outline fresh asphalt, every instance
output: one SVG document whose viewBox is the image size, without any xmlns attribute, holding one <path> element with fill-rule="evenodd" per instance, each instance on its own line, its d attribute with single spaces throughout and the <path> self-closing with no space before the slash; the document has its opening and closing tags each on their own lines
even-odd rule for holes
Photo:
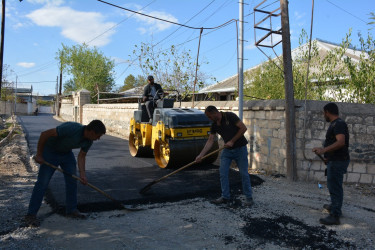
<svg viewBox="0 0 375 250">
<path fill-rule="evenodd" d="M 100 140 L 94 142 L 86 157 L 86 175 L 90 183 L 120 202 L 129 205 L 156 203 L 181 200 L 200 197 L 210 199 L 220 197 L 220 188 L 218 166 L 218 160 L 213 164 L 192 166 L 155 184 L 144 194 L 138 193 L 142 188 L 151 182 L 171 173 L 175 169 L 163 169 L 159 168 L 153 158 L 137 158 L 130 155 L 128 148 L 128 140 L 104 134 Z M 31 154 L 35 155 L 40 132 L 57 126 L 62 123 L 54 119 L 52 114 L 45 114 L 41 113 L 37 116 L 19 116 L 18 121 L 23 127 Z M 78 208 L 83 212 L 96 212 L 117 209 L 118 205 L 110 199 L 90 187 L 78 184 Z M 47 194 L 47 202 L 58 211 L 63 212 L 65 201 L 65 187 L 63 174 L 56 171 L 51 180 Z M 230 178 L 231 192 L 235 195 L 240 194 L 241 185 L 240 176 L 237 171 L 231 171 Z M 251 175 L 252 184 L 255 185 L 259 178 Z M 76 156 L 80 151 L 73 150 Z"/>
</svg>

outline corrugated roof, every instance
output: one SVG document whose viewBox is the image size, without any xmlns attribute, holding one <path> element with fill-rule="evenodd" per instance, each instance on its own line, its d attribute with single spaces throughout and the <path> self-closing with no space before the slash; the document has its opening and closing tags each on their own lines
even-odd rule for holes
<svg viewBox="0 0 375 250">
<path fill-rule="evenodd" d="M 200 90 L 198 93 L 207 93 L 228 92 L 233 92 L 237 89 L 238 83 L 238 73 L 217 83 L 206 87 Z M 327 55 L 329 51 L 341 46 L 341 45 L 329 42 L 319 39 L 315 39 L 316 43 L 319 50 L 319 54 L 322 58 Z M 349 57 L 353 60 L 358 61 L 361 53 L 364 53 L 360 50 L 356 50 L 351 47 L 346 50 L 345 56 Z M 292 50 L 292 58 L 295 58 L 300 52 L 302 50 L 308 49 L 308 43 L 300 46 Z M 248 69 L 244 71 L 244 73 L 249 72 L 261 66 L 263 63 Z M 318 71 L 318 68 L 311 65 L 310 70 L 311 73 Z"/>
</svg>

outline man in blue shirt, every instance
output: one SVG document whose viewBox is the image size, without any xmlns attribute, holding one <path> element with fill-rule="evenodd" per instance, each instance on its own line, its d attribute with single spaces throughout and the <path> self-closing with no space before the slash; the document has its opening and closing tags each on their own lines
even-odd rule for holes
<svg viewBox="0 0 375 250">
<path fill-rule="evenodd" d="M 35 161 L 40 164 L 40 167 L 37 180 L 35 184 L 29 204 L 28 213 L 25 218 L 26 223 L 32 226 L 38 226 L 39 223 L 36 217 L 38 211 L 42 203 L 43 197 L 47 189 L 51 178 L 56 170 L 43 163 L 46 162 L 59 166 L 66 172 L 75 176 L 77 163 L 82 184 L 87 185 L 87 179 L 85 173 L 85 163 L 86 155 L 91 146 L 94 141 L 99 139 L 106 131 L 105 125 L 99 120 L 93 120 L 86 126 L 80 124 L 75 122 L 66 122 L 52 129 L 47 130 L 41 133 L 37 147 L 37 152 L 35 157 Z M 66 215 L 73 218 L 84 218 L 86 217 L 78 212 L 77 205 L 77 182 L 72 176 L 64 175 L 65 180 L 66 198 Z M 72 149 L 81 148 L 76 161 Z"/>
</svg>

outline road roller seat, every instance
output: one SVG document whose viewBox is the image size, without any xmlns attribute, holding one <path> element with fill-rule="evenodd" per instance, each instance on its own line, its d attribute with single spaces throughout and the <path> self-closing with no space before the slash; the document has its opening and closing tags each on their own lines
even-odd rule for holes
<svg viewBox="0 0 375 250">
<path fill-rule="evenodd" d="M 158 100 L 157 107 L 158 108 L 173 108 L 174 104 L 174 99 L 173 99 L 163 98 L 165 99 Z"/>
<path fill-rule="evenodd" d="M 134 111 L 134 118 L 137 123 L 144 122 L 148 122 L 149 120 L 149 119 L 146 107 L 144 103 L 139 102 L 138 105 L 138 110 Z"/>
</svg>

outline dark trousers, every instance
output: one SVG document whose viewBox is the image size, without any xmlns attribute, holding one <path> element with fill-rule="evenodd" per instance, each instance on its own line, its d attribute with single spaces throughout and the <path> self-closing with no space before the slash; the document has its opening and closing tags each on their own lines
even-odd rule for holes
<svg viewBox="0 0 375 250">
<path fill-rule="evenodd" d="M 150 101 L 146 101 L 145 104 L 149 118 L 150 119 L 154 118 L 153 117 L 153 113 L 155 108 L 156 107 L 159 100 L 148 100 Z"/>
<path fill-rule="evenodd" d="M 346 160 L 348 161 L 329 161 L 327 165 L 327 184 L 330 195 L 331 201 L 331 209 L 330 214 L 334 216 L 341 216 L 342 212 L 341 210 L 343 202 L 343 176 L 347 171 L 348 166 L 350 162 L 350 160 Z"/>
</svg>

